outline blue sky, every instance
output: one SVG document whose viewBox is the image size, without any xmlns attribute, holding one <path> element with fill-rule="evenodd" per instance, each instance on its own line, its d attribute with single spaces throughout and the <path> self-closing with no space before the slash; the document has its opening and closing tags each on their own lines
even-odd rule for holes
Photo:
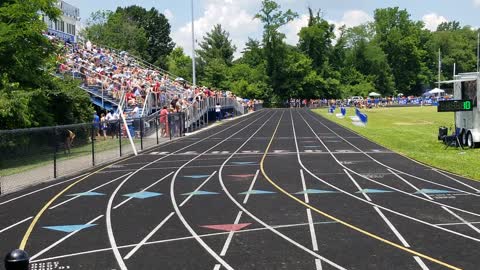
<svg viewBox="0 0 480 270">
<path fill-rule="evenodd" d="M 427 28 L 434 29 L 440 22 L 445 21 L 457 20 L 463 25 L 480 26 L 479 16 L 480 12 L 480 0 L 386 0 L 382 1 L 372 0 L 278 0 L 283 8 L 290 8 L 300 14 L 299 18 L 282 29 L 287 36 L 287 42 L 295 45 L 298 40 L 296 34 L 300 28 L 306 24 L 307 19 L 306 14 L 308 5 L 316 9 L 322 8 L 325 19 L 338 25 L 354 26 L 371 20 L 373 16 L 373 11 L 377 8 L 398 6 L 407 9 L 414 19 L 424 21 Z M 210 30 L 214 24 L 221 23 L 230 34 L 233 41 L 237 48 L 237 56 L 248 37 L 253 37 L 258 39 L 261 35 L 262 27 L 258 21 L 251 19 L 260 6 L 261 0 L 195 0 L 196 38 L 200 40 L 204 33 Z M 177 0 L 173 1 L 159 0 L 142 0 L 136 1 L 124 0 L 120 1 L 106 0 L 99 1 L 87 0 L 65 0 L 69 3 L 79 7 L 83 22 L 87 19 L 92 12 L 99 10 L 113 10 L 118 6 L 140 5 L 148 9 L 154 7 L 165 14 L 170 20 L 172 27 L 172 37 L 177 45 L 184 47 L 187 53 L 191 52 L 190 29 L 190 0 Z"/>
</svg>

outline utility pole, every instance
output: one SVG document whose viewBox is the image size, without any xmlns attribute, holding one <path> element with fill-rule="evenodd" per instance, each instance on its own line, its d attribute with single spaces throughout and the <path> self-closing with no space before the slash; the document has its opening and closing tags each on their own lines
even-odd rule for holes
<svg viewBox="0 0 480 270">
<path fill-rule="evenodd" d="M 195 49 L 195 44 L 194 19 L 195 21 L 194 14 L 194 0 L 191 0 L 191 8 L 192 30 L 192 69 L 193 73 L 192 76 L 193 82 L 193 86 L 196 86 L 196 68 Z"/>
<path fill-rule="evenodd" d="M 441 78 L 441 50 L 439 47 L 438 56 L 439 54 L 438 63 L 438 88 L 440 89 L 441 82 L 440 84 Z"/>
</svg>

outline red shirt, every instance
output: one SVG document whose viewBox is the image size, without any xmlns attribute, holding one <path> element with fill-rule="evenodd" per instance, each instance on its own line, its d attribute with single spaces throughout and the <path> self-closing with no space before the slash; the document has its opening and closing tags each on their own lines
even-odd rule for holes
<svg viewBox="0 0 480 270">
<path fill-rule="evenodd" d="M 160 123 L 166 123 L 167 121 L 168 110 L 166 109 L 162 109 L 160 113 Z"/>
</svg>

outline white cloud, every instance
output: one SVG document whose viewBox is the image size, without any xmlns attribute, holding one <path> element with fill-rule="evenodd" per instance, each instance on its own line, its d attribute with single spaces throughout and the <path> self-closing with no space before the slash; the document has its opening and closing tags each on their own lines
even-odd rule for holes
<svg viewBox="0 0 480 270">
<path fill-rule="evenodd" d="M 170 22 L 171 24 L 171 22 L 174 18 L 174 16 L 173 12 L 169 9 L 165 9 L 163 13 L 165 16 Z"/>
<path fill-rule="evenodd" d="M 422 20 L 425 24 L 425 28 L 431 30 L 431 31 L 435 31 L 436 30 L 438 25 L 444 22 L 448 22 L 448 20 L 444 17 L 435 13 L 428 13 L 430 14 L 425 14 L 422 18 Z M 475 0 L 478 1 L 480 4 L 480 0 Z"/>
<path fill-rule="evenodd" d="M 290 22 L 279 30 L 286 34 L 286 42 L 291 45 L 295 45 L 297 44 L 299 39 L 298 34 L 303 27 L 307 26 L 309 18 L 309 14 L 303 14 L 296 19 Z"/>
<path fill-rule="evenodd" d="M 480 0 L 473 0 L 473 5 L 476 7 L 480 7 Z"/>
<path fill-rule="evenodd" d="M 207 0 L 203 14 L 195 19 L 195 36 L 197 44 L 201 42 L 205 33 L 210 32 L 215 24 L 221 24 L 223 29 L 229 32 L 231 41 L 238 48 L 235 54 L 236 58 L 240 55 L 248 36 L 256 35 L 261 29 L 261 25 L 259 21 L 252 18 L 255 16 L 247 11 L 248 3 L 252 4 L 258 2 L 253 0 L 242 1 L 224 0 Z M 177 45 L 183 47 L 186 53 L 190 55 L 192 51 L 191 44 L 191 23 L 189 22 L 180 28 L 172 34 L 173 38 Z"/>
<path fill-rule="evenodd" d="M 340 33 L 339 28 L 345 25 L 348 28 L 357 26 L 368 22 L 373 21 L 373 19 L 369 14 L 364 11 L 360 10 L 349 10 L 344 13 L 341 20 L 339 21 L 328 21 L 336 26 L 334 32 L 336 37 L 339 37 Z"/>
</svg>

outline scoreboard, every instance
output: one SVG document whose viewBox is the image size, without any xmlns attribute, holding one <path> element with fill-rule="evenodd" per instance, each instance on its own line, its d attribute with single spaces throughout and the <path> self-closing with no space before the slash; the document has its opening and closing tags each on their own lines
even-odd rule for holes
<svg viewBox="0 0 480 270">
<path fill-rule="evenodd" d="M 438 106 L 438 112 L 448 112 L 467 111 L 473 111 L 473 104 L 472 100 L 447 100 L 445 101 L 439 101 Z"/>
</svg>

